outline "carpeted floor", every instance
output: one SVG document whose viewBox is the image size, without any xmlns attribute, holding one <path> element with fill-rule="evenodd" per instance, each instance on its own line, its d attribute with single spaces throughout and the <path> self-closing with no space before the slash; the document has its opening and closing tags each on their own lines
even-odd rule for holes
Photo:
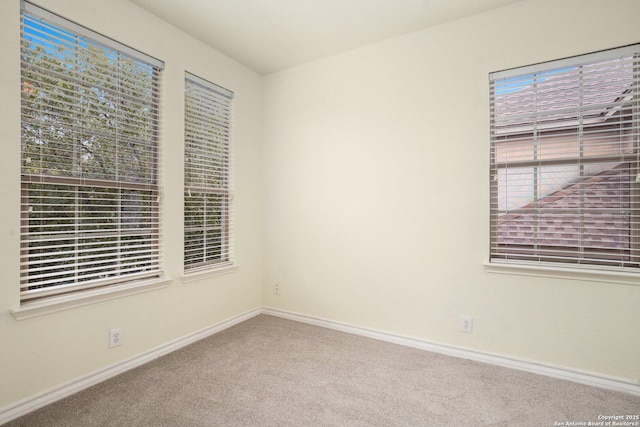
<svg viewBox="0 0 640 427">
<path fill-rule="evenodd" d="M 640 397 L 600 389 L 523 372 L 427 352 L 264 315 L 260 315 L 227 330 L 13 421 L 8 426 L 352 426 L 552 426 L 570 422 L 597 422 L 599 416 L 640 414 Z"/>
</svg>

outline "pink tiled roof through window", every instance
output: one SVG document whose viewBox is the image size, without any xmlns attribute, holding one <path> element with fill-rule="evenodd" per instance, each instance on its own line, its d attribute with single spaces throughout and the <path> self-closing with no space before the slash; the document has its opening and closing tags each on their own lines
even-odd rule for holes
<svg viewBox="0 0 640 427">
<path fill-rule="evenodd" d="M 522 212 L 514 214 L 504 214 L 498 218 L 497 231 L 497 244 L 533 245 L 536 241 L 536 222 L 538 236 L 544 235 L 544 246 L 578 246 L 590 248 L 614 249 L 627 250 L 629 246 L 629 203 L 630 197 L 628 164 L 622 164 L 562 189 L 522 208 L 531 212 Z M 581 210 L 581 199 L 584 200 Z"/>
</svg>

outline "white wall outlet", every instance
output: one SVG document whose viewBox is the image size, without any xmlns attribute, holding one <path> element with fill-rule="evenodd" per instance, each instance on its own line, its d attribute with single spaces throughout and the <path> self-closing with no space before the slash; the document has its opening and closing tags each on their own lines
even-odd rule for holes
<svg viewBox="0 0 640 427">
<path fill-rule="evenodd" d="M 473 318 L 469 316 L 461 316 L 460 331 L 468 333 L 472 333 L 473 327 Z"/>
<path fill-rule="evenodd" d="M 109 347 L 112 348 L 118 346 L 122 344 L 122 329 L 120 328 L 116 328 L 118 329 L 114 329 L 110 330 L 109 335 Z"/>
<path fill-rule="evenodd" d="M 280 287 L 278 283 L 276 283 L 274 287 L 274 294 L 276 295 L 280 295 Z"/>
</svg>

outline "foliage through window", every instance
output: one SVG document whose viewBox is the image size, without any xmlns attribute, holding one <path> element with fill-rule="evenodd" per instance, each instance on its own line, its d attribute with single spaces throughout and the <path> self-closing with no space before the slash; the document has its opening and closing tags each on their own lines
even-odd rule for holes
<svg viewBox="0 0 640 427">
<path fill-rule="evenodd" d="M 639 266 L 640 220 L 639 188 L 640 134 L 640 46 L 636 45 L 533 66 L 494 73 L 490 76 L 491 110 L 491 261 L 554 265 L 628 271 L 636 271 Z"/>
<path fill-rule="evenodd" d="M 162 63 L 24 1 L 22 15 L 22 117 L 22 155 L 21 302 L 147 277 L 159 276 L 159 248 L 157 166 L 158 76 Z"/>
<path fill-rule="evenodd" d="M 185 155 L 184 232 L 184 264 L 186 272 L 193 272 L 205 269 L 217 268 L 233 264 L 232 213 L 231 113 L 233 93 L 225 89 L 191 74 L 187 74 L 185 81 Z"/>
</svg>

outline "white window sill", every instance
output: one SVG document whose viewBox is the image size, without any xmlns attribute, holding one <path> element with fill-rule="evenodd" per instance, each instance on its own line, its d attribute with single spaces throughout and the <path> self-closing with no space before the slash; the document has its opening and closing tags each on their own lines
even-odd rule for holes
<svg viewBox="0 0 640 427">
<path fill-rule="evenodd" d="M 640 286 L 640 273 L 599 270 L 584 268 L 571 268 L 541 265 L 533 265 L 505 263 L 485 262 L 484 265 L 487 272 L 491 273 L 540 277 L 556 278 L 573 280 L 601 282 L 619 284 Z"/>
<path fill-rule="evenodd" d="M 80 292 L 75 294 L 58 296 L 39 301 L 32 302 L 21 305 L 20 308 L 9 310 L 16 320 L 22 320 L 95 303 L 114 299 L 145 292 L 166 288 L 171 280 L 168 278 L 153 278 L 124 284 Z"/>
<path fill-rule="evenodd" d="M 239 266 L 237 265 L 226 265 L 226 266 L 193 272 L 186 273 L 181 279 L 183 283 L 190 283 L 211 277 L 231 273 L 237 270 Z"/>
</svg>

